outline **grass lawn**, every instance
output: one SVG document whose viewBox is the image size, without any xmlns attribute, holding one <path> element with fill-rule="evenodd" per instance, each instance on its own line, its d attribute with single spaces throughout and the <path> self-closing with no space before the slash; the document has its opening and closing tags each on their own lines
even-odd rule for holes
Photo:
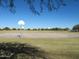
<svg viewBox="0 0 79 59">
<path fill-rule="evenodd" d="M 52 58 L 53 59 L 79 59 L 79 38 L 75 38 L 69 39 L 71 38 L 67 39 L 38 39 L 40 38 L 36 39 L 22 38 L 23 39 L 15 38 L 10 39 L 12 38 L 7 39 L 9 38 L 5 39 L 6 38 L 0 38 L 0 42 L 13 42 L 26 43 L 31 44 L 31 45 L 39 47 L 44 50 L 50 53 L 50 55 Z"/>
</svg>

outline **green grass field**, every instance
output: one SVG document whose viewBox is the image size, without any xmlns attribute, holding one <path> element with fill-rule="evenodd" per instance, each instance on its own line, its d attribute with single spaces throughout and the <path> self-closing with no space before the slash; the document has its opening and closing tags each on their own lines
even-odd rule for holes
<svg viewBox="0 0 79 59">
<path fill-rule="evenodd" d="M 16 42 L 21 43 L 27 43 L 37 47 L 39 47 L 49 53 L 49 56 L 53 59 L 79 59 L 79 38 L 61 38 L 63 39 L 56 38 L 58 39 L 50 38 L 46 38 L 48 39 L 44 38 L 44 40 L 42 37 L 41 39 L 37 38 L 33 39 L 35 38 L 20 38 L 22 39 L 18 38 L 0 38 L 0 42 L 5 42 L 6 43 L 7 42 L 18 43 Z M 44 33 L 61 33 L 61 31 L 0 31 L 0 34 L 7 33 L 21 33 L 19 32 L 24 33 L 41 33 L 39 32 Z M 74 34 L 79 35 L 79 32 L 74 32 L 62 31 L 62 33 L 67 34 Z"/>
<path fill-rule="evenodd" d="M 39 47 L 44 50 L 48 52 L 52 58 L 53 59 L 79 59 L 79 38 L 65 39 L 38 39 L 40 38 L 36 39 L 35 39 L 22 38 L 22 39 L 17 38 L 13 39 L 9 38 L 10 39 L 6 38 L 8 39 L 2 38 L 0 38 L 0 42 L 10 42 L 14 43 L 12 42 L 26 43 L 30 44 L 34 46 Z"/>
</svg>

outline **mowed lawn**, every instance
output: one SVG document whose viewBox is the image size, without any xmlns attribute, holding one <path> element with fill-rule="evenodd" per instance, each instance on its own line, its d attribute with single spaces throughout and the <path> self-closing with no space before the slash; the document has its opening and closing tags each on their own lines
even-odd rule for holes
<svg viewBox="0 0 79 59">
<path fill-rule="evenodd" d="M 11 38 L 13 39 L 9 38 L 0 38 L 0 42 L 13 42 L 11 43 L 15 42 L 22 43 L 27 43 L 37 47 L 39 47 L 44 50 L 48 52 L 52 58 L 53 59 L 79 59 L 79 38 L 71 38 L 67 39 L 69 38 L 61 39 L 38 39 L 40 38 L 36 39 L 22 38 L 21 39 L 17 38 Z"/>
</svg>

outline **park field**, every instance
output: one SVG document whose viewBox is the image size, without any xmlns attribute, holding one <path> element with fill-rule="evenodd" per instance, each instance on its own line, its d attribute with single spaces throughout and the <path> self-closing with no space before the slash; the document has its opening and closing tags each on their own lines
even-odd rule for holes
<svg viewBox="0 0 79 59">
<path fill-rule="evenodd" d="M 79 38 L 73 38 L 69 39 L 71 38 L 67 39 L 69 38 L 65 39 L 38 39 L 40 38 L 36 39 L 31 39 L 27 38 L 29 39 L 23 38 L 22 39 L 16 38 L 11 38 L 13 39 L 9 38 L 5 39 L 6 38 L 0 38 L 0 42 L 4 42 L 5 44 L 5 42 L 18 43 L 16 42 L 21 43 L 27 43 L 32 45 L 36 47 L 39 47 L 49 53 L 49 57 L 50 55 L 52 59 L 79 59 Z"/>
<path fill-rule="evenodd" d="M 47 52 L 48 52 L 48 53 L 51 58 L 52 59 L 79 59 L 79 33 L 72 32 L 62 31 L 63 32 L 59 31 L 0 31 L 0 35 L 4 34 L 3 35 L 3 37 L 0 37 L 0 42 L 4 42 L 4 43 L 8 42 L 15 43 L 27 43 L 33 46 L 38 47 Z M 19 35 L 16 33 L 23 33 L 21 34 L 26 36 L 27 37 L 23 37 L 21 38 L 15 37 L 16 35 L 15 34 Z M 44 36 L 42 35 L 48 35 L 49 34 L 48 38 L 47 36 L 42 37 Z M 13 33 L 15 36 L 12 36 Z M 6 35 L 8 36 L 10 37 L 6 37 Z M 29 38 L 28 36 L 29 34 Z M 8 34 L 5 34 L 6 33 Z M 33 36 L 35 37 L 32 37 Z"/>
<path fill-rule="evenodd" d="M 42 38 L 46 39 L 44 38 L 48 39 L 46 38 L 51 39 L 55 39 L 68 38 L 79 38 L 79 32 L 75 32 L 65 31 L 35 31 L 21 30 L 17 31 L 19 30 L 12 31 L 14 30 L 7 30 L 9 31 L 2 30 L 4 31 L 0 31 L 0 38 L 18 38 L 18 37 L 20 34 L 22 38 L 31 38 L 31 39 L 35 38 L 39 39 L 37 38 Z"/>
</svg>

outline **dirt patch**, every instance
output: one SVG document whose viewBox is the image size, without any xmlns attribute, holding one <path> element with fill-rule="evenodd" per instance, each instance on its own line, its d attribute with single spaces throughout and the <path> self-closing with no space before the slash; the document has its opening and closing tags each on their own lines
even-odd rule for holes
<svg viewBox="0 0 79 59">
<path fill-rule="evenodd" d="M 79 33 L 66 33 L 62 32 L 64 33 L 58 32 L 54 33 L 56 32 L 27 32 L 25 33 L 4 33 L 0 34 L 0 38 L 19 38 L 17 37 L 26 38 L 79 38 Z"/>
</svg>

